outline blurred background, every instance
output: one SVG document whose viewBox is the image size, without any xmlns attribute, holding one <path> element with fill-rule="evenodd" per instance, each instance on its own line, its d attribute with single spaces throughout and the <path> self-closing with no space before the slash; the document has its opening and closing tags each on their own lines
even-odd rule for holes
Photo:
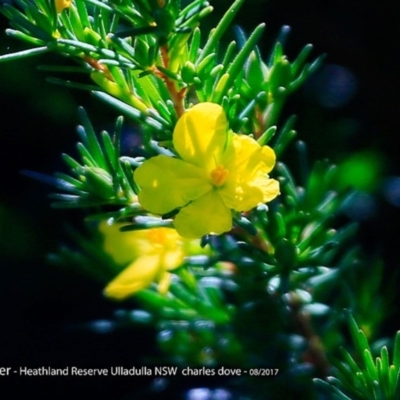
<svg viewBox="0 0 400 400">
<path fill-rule="evenodd" d="M 51 189 L 22 175 L 20 170 L 30 170 L 49 174 L 63 170 L 60 153 L 74 154 L 76 140 L 75 128 L 78 123 L 77 106 L 83 104 L 97 128 L 106 130 L 117 115 L 87 93 L 56 86 L 44 81 L 51 74 L 36 69 L 37 64 L 61 63 L 57 58 L 48 55 L 24 61 L 0 64 L 1 121 L 0 164 L 1 177 L 0 210 L 0 366 L 53 366 L 106 367 L 120 365 L 143 365 L 138 361 L 144 354 L 158 356 L 151 333 L 146 327 L 135 331 L 115 330 L 110 322 L 115 310 L 125 306 L 107 301 L 102 297 L 100 284 L 74 270 L 56 268 L 46 263 L 46 255 L 67 241 L 64 231 L 66 224 L 80 227 L 83 214 L 79 211 L 51 210 L 47 196 Z M 326 52 L 325 64 L 288 102 L 284 115 L 298 114 L 298 137 L 307 143 L 310 161 L 326 158 L 340 164 L 343 185 L 351 185 L 359 190 L 356 205 L 347 210 L 348 217 L 361 222 L 359 241 L 370 254 L 382 253 L 385 264 L 385 276 L 390 279 L 399 267 L 400 177 L 398 118 L 400 109 L 400 79 L 397 59 L 400 16 L 394 3 L 387 0 L 336 0 L 328 2 L 321 0 L 248 0 L 235 22 L 248 33 L 260 22 L 267 22 L 266 33 L 260 47 L 266 58 L 282 26 L 287 25 L 292 28 L 284 48 L 289 59 L 293 59 L 306 43 L 314 44 L 313 58 Z M 148 383 L 147 379 L 117 378 L 103 379 L 100 387 L 94 378 L 75 380 L 73 390 L 69 379 L 46 381 L 46 389 L 38 389 L 36 380 L 25 379 L 21 391 L 42 390 L 43 397 L 52 386 L 63 385 L 63 394 L 67 399 L 78 390 L 89 390 L 93 398 L 134 398 Z M 213 27 L 232 1 L 210 1 L 216 10 L 202 25 Z M 25 49 L 24 45 L 0 34 L 0 54 Z M 399 326 L 394 324 L 398 315 L 393 312 L 379 334 L 392 336 Z M 7 21 L 0 16 L 1 32 L 7 27 Z"/>
</svg>

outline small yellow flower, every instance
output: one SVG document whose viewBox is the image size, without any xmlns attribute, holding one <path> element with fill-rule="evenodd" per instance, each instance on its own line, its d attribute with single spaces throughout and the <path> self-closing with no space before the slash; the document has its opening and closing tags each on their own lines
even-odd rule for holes
<svg viewBox="0 0 400 400">
<path fill-rule="evenodd" d="M 55 5 L 57 13 L 61 13 L 64 9 L 69 8 L 72 2 L 72 0 L 55 0 Z"/>
<path fill-rule="evenodd" d="M 147 160 L 134 172 L 135 180 L 141 188 L 138 198 L 140 203 L 146 210 L 155 214 L 165 214 L 175 209 L 180 209 L 174 220 L 174 226 L 182 237 L 197 238 L 210 233 L 220 234 L 232 230 L 232 210 L 240 212 L 247 211 L 262 203 L 273 200 L 279 193 L 279 182 L 267 176 L 275 165 L 275 153 L 269 146 L 261 146 L 253 139 L 245 135 L 238 135 L 229 131 L 227 118 L 221 106 L 208 102 L 198 104 L 186 111 L 178 121 L 173 134 L 173 145 L 181 159 L 160 155 Z"/>
<path fill-rule="evenodd" d="M 104 249 L 114 260 L 118 265 L 128 266 L 108 284 L 104 292 L 107 297 L 122 300 L 149 286 L 154 282 L 158 282 L 158 289 L 160 293 L 167 293 L 171 276 L 169 272 L 182 264 L 185 256 L 194 242 L 180 237 L 175 229 L 169 228 L 156 228 L 127 232 L 119 232 L 120 224 L 108 225 L 105 221 L 100 224 L 100 230 L 104 236 Z"/>
</svg>

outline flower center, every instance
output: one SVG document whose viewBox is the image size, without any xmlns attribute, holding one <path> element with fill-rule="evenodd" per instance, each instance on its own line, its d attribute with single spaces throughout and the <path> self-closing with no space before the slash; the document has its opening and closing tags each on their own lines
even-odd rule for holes
<svg viewBox="0 0 400 400">
<path fill-rule="evenodd" d="M 164 245 L 167 239 L 167 232 L 162 228 L 152 228 L 154 229 L 149 229 L 147 233 L 148 238 L 153 244 L 158 245 Z"/>
<path fill-rule="evenodd" d="M 229 170 L 225 169 L 223 165 L 219 165 L 218 167 L 211 171 L 210 175 L 212 183 L 215 186 L 221 186 L 225 183 L 227 178 L 229 174 Z"/>
<path fill-rule="evenodd" d="M 170 228 L 166 228 L 160 227 L 162 228 L 152 228 L 147 231 L 147 237 L 149 241 L 153 244 L 155 248 L 159 249 L 168 250 L 177 248 L 180 244 L 180 240 L 179 236 L 175 230 Z"/>
</svg>

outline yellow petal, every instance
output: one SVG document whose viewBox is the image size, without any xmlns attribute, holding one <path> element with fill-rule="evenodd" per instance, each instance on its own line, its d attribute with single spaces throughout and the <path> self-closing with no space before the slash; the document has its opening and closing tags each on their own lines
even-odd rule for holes
<svg viewBox="0 0 400 400">
<path fill-rule="evenodd" d="M 273 179 L 269 179 L 268 173 L 273 167 L 275 163 L 275 154 L 272 149 L 267 146 L 261 146 L 253 139 L 244 135 L 234 135 L 232 142 L 232 147 L 227 149 L 224 155 L 223 164 L 230 171 L 226 182 L 224 186 L 220 188 L 220 195 L 227 207 L 239 211 L 247 211 L 255 207 L 260 203 L 270 201 L 279 194 L 279 183 Z"/>
<path fill-rule="evenodd" d="M 104 249 L 113 259 L 119 265 L 124 266 L 132 262 L 132 260 L 142 255 L 161 254 L 164 249 L 174 250 L 183 247 L 182 239 L 177 233 L 175 229 L 169 228 L 155 228 L 122 232 L 119 230 L 125 224 L 119 223 L 110 224 L 106 221 L 102 221 L 99 225 L 99 230 L 104 236 Z"/>
<path fill-rule="evenodd" d="M 255 207 L 260 203 L 264 202 L 264 198 L 263 191 L 260 187 L 250 185 L 246 182 L 236 183 L 238 182 L 231 182 L 220 189 L 220 196 L 224 202 L 227 207 L 235 210 L 240 212 L 249 210 Z"/>
<path fill-rule="evenodd" d="M 275 165 L 276 157 L 275 153 L 271 147 L 267 146 L 262 146 L 261 157 L 262 161 L 263 161 L 267 168 L 267 173 L 268 173 L 272 170 Z"/>
<path fill-rule="evenodd" d="M 245 135 L 234 135 L 232 142 L 233 146 L 226 151 L 223 160 L 224 167 L 240 176 L 241 175 L 240 179 L 247 180 L 251 180 L 254 173 L 256 173 L 260 167 L 260 162 L 266 173 L 271 171 L 275 164 L 276 157 L 274 152 L 269 146 L 261 146 L 253 139 Z"/>
<path fill-rule="evenodd" d="M 113 259 L 118 265 L 126 265 L 140 254 L 140 248 L 137 244 L 138 231 L 126 232 L 120 232 L 120 229 L 123 224 L 117 223 L 109 225 L 106 221 L 102 221 L 99 225 L 99 230 L 104 236 L 104 249 Z"/>
<path fill-rule="evenodd" d="M 199 198 L 212 188 L 208 178 L 207 172 L 181 160 L 163 155 L 159 155 L 146 161 L 134 171 L 134 177 L 135 180 L 141 188 L 138 198 L 140 203 L 144 209 L 156 214 L 164 214 L 187 204 L 191 201 Z"/>
<path fill-rule="evenodd" d="M 217 190 L 212 190 L 182 209 L 180 211 L 175 218 L 174 223 L 176 229 L 181 236 L 191 238 L 199 238 L 206 234 L 214 233 L 215 234 L 221 234 L 232 229 L 232 215 L 230 210 L 223 202 Z"/>
<path fill-rule="evenodd" d="M 132 295 L 138 291 L 147 287 L 155 280 L 159 272 L 160 266 L 160 255 L 149 255 L 147 256 L 143 256 L 139 258 L 118 275 L 115 279 L 110 282 L 105 289 L 104 292 L 107 297 L 113 298 L 118 300 L 122 300 Z"/>
<path fill-rule="evenodd" d="M 268 178 L 268 176 L 262 168 L 256 177 L 251 182 L 243 182 L 235 186 L 233 185 L 228 185 L 220 190 L 220 195 L 227 207 L 228 207 L 237 211 L 248 211 L 255 207 L 259 204 L 271 201 L 280 194 L 279 182 L 276 180 Z"/>
<path fill-rule="evenodd" d="M 280 194 L 280 188 L 279 183 L 277 180 L 273 179 L 269 179 L 264 177 L 261 177 L 257 179 L 252 183 L 261 189 L 263 193 L 263 203 L 271 201 L 275 198 Z"/>
<path fill-rule="evenodd" d="M 168 291 L 170 285 L 171 279 L 171 274 L 167 272 L 164 272 L 160 278 L 159 280 L 158 287 L 158 292 L 161 294 L 165 295 Z"/>
<path fill-rule="evenodd" d="M 57 13 L 61 13 L 64 9 L 69 8 L 72 2 L 72 0 L 55 0 L 55 5 Z"/>
<path fill-rule="evenodd" d="M 219 105 L 206 102 L 197 104 L 187 111 L 183 115 L 177 122 L 173 135 L 173 143 L 176 150 L 182 159 L 192 164 L 210 171 L 216 167 L 216 162 L 219 163 L 221 156 L 226 144 L 228 135 L 228 122 L 223 108 Z"/>
<path fill-rule="evenodd" d="M 164 269 L 166 270 L 170 270 L 174 269 L 178 267 L 183 263 L 184 257 L 183 247 L 181 243 L 180 243 L 178 248 L 178 244 L 175 249 L 168 249 L 161 254 L 161 263 Z"/>
</svg>

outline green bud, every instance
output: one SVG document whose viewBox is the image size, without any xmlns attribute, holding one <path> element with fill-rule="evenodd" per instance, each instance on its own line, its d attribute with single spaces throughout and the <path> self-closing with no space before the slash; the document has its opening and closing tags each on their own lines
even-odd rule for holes
<svg viewBox="0 0 400 400">
<path fill-rule="evenodd" d="M 273 94 L 277 93 L 277 92 L 280 87 L 287 88 L 291 82 L 292 78 L 291 67 L 289 62 L 286 58 L 282 57 L 281 59 L 274 64 L 269 73 L 268 82 L 269 80 L 270 90 Z"/>
<path fill-rule="evenodd" d="M 102 40 L 101 36 L 98 33 L 87 27 L 85 28 L 84 29 L 84 34 L 85 40 L 86 42 L 95 46 L 99 46 Z"/>
<path fill-rule="evenodd" d="M 186 62 L 182 68 L 181 73 L 182 81 L 188 84 L 189 84 L 193 83 L 196 73 L 195 67 L 193 63 L 189 61 L 186 61 Z"/>
<path fill-rule="evenodd" d="M 210 76 L 213 78 L 217 76 L 224 68 L 225 67 L 221 64 L 216 65 L 212 70 L 211 69 Z"/>
<path fill-rule="evenodd" d="M 254 50 L 251 54 L 247 65 L 246 74 L 247 81 L 251 88 L 257 90 L 261 88 L 262 83 L 268 79 L 268 74 L 269 72 L 267 66 L 263 62 L 257 53 Z"/>
<path fill-rule="evenodd" d="M 210 69 L 209 67 L 211 67 L 212 68 L 215 62 L 215 53 L 212 53 L 208 55 L 197 65 L 197 69 L 198 75 L 201 75 L 203 73 L 207 74 Z"/>
</svg>

